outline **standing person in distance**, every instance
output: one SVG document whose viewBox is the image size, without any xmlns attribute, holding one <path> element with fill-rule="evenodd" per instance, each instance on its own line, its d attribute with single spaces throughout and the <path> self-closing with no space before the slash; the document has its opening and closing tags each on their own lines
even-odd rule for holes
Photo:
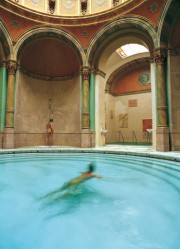
<svg viewBox="0 0 180 249">
<path fill-rule="evenodd" d="M 49 119 L 49 121 L 46 126 L 47 131 L 46 134 L 47 132 L 46 145 L 52 146 L 52 142 L 53 132 L 53 119 Z"/>
</svg>

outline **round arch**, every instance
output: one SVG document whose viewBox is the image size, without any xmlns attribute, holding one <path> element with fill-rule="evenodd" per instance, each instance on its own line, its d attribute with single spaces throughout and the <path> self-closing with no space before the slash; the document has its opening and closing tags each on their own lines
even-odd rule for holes
<svg viewBox="0 0 180 249">
<path fill-rule="evenodd" d="M 125 71 L 127 73 L 129 69 L 131 72 L 132 67 L 136 68 L 137 70 L 142 64 L 144 65 L 148 65 L 149 63 L 149 58 L 145 52 L 144 55 L 145 56 L 139 57 L 138 55 L 134 55 L 132 60 L 131 61 L 127 61 L 122 64 L 121 64 L 108 76 L 106 85 L 105 90 L 105 92 L 109 92 L 110 94 L 114 94 L 111 92 L 111 88 L 114 83 L 114 82 L 117 78 L 118 77 L 124 74 Z"/>
<path fill-rule="evenodd" d="M 180 2 L 177 0 L 168 0 L 161 16 L 159 28 L 158 33 L 158 39 L 159 47 L 163 48 L 166 56 L 164 60 L 165 67 L 165 82 L 166 86 L 167 106 L 167 116 L 169 132 L 170 142 L 170 150 L 180 150 L 179 139 L 180 129 L 179 125 L 180 121 L 179 114 L 180 110 L 179 103 L 180 87 L 179 89 L 180 83 L 179 74 L 180 52 L 180 33 L 179 29 L 180 21 Z"/>
<path fill-rule="evenodd" d="M 33 41 L 37 39 L 46 38 L 55 38 L 65 42 L 71 47 L 73 48 L 73 49 L 79 57 L 82 65 L 84 65 L 86 60 L 86 57 L 83 49 L 80 43 L 71 35 L 66 32 L 65 31 L 50 27 L 39 27 L 41 28 L 36 28 L 25 33 L 17 39 L 16 44 L 14 48 L 14 60 L 18 60 L 19 56 L 21 52 L 29 43 L 29 42 Z"/>
<path fill-rule="evenodd" d="M 172 46 L 172 33 L 174 30 L 174 26 L 176 23 L 177 19 L 180 14 L 180 2 L 177 0 L 170 0 L 167 2 L 161 17 L 158 32 L 158 46 L 161 47 L 161 46 L 165 47 Z"/>
<path fill-rule="evenodd" d="M 117 48 L 125 44 L 130 41 L 136 43 L 140 43 L 148 47 L 150 53 L 151 55 L 156 47 L 157 49 L 157 38 L 155 29 L 152 24 L 151 24 L 145 19 L 134 16 L 128 17 L 125 16 L 120 19 L 109 24 L 102 29 L 94 38 L 91 42 L 87 50 L 87 55 L 90 66 L 98 67 L 105 59 L 109 55 Z"/>
<path fill-rule="evenodd" d="M 0 41 L 2 45 L 2 49 L 0 51 L 4 54 L 1 56 L 5 57 L 2 59 L 12 59 L 11 57 L 13 53 L 13 46 L 11 38 L 6 28 L 2 22 L 1 20 L 0 23 Z"/>
</svg>

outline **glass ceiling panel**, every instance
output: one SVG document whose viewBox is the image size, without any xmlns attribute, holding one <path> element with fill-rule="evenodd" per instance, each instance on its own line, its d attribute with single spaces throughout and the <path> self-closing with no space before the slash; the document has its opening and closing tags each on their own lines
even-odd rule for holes
<svg viewBox="0 0 180 249">
<path fill-rule="evenodd" d="M 141 45 L 137 44 L 127 44 L 122 46 L 116 50 L 117 52 L 123 59 L 129 56 L 133 56 L 131 55 L 147 52 L 149 52 L 149 50 L 145 47 Z"/>
</svg>

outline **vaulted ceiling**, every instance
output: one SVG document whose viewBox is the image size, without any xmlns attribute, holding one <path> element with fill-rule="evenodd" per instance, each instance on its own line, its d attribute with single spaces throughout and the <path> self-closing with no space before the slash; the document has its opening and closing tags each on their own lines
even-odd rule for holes
<svg viewBox="0 0 180 249">
<path fill-rule="evenodd" d="M 24 69 L 33 74 L 48 77 L 64 77 L 75 74 L 79 71 L 80 67 L 80 60 L 74 50 L 69 45 L 64 42 L 60 40 L 48 38 L 44 38 L 32 42 L 25 47 L 22 52 L 20 56 L 20 64 Z"/>
</svg>

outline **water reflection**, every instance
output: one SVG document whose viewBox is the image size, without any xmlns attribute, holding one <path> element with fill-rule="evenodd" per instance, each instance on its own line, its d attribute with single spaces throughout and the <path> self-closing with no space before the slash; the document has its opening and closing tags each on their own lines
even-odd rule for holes
<svg viewBox="0 0 180 249">
<path fill-rule="evenodd" d="M 80 207 L 83 203 L 94 202 L 98 202 L 97 199 L 101 197 L 102 199 L 102 195 L 86 185 L 86 183 L 78 183 L 80 184 L 75 184 L 70 186 L 67 190 L 62 190 L 62 187 L 58 188 L 55 190 L 51 192 L 40 198 L 39 199 L 41 202 L 41 209 L 46 210 L 49 218 L 52 217 L 50 218 L 60 215 L 68 214 L 76 211 L 76 209 Z"/>
</svg>

